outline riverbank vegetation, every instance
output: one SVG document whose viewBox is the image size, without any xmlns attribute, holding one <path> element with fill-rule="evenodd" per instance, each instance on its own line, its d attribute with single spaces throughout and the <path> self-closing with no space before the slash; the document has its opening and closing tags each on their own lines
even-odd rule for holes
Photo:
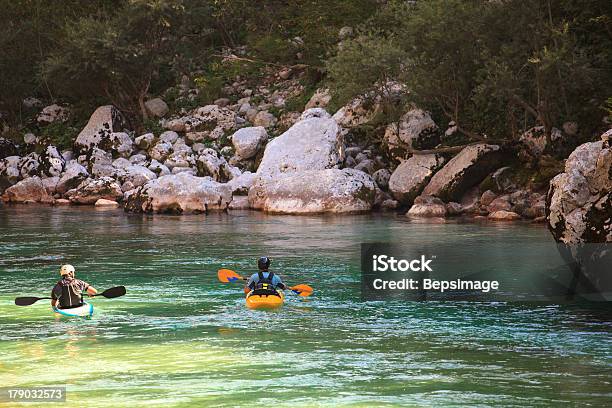
<svg viewBox="0 0 612 408">
<path fill-rule="evenodd" d="M 612 5 L 606 1 L 541 0 L 532 2 L 512 1 L 375 1 L 371 0 L 341 1 L 301 0 L 293 2 L 267 1 L 263 6 L 242 0 L 209 1 L 97 0 L 89 2 L 66 0 L 51 3 L 25 0 L 5 3 L 1 19 L 0 99 L 4 122 L 9 125 L 27 125 L 28 113 L 22 102 L 27 97 L 37 97 L 50 102 L 71 103 L 84 118 L 101 103 L 114 103 L 140 128 L 150 118 L 143 104 L 148 95 L 160 95 L 178 84 L 185 76 L 203 90 L 194 105 L 203 105 L 223 95 L 222 86 L 240 76 L 254 76 L 265 66 L 302 66 L 309 72 L 305 79 L 311 93 L 319 84 L 328 86 L 334 96 L 333 106 L 337 107 L 371 89 L 385 91 L 383 85 L 393 80 L 406 85 L 405 102 L 414 102 L 432 112 L 439 123 L 453 121 L 468 140 L 513 138 L 532 126 L 542 125 L 548 138 L 554 127 L 571 120 L 579 123 L 583 138 L 587 138 L 600 128 L 612 95 Z M 398 97 L 389 100 L 386 112 L 392 116 L 402 111 L 392 109 Z M 346 32 L 338 45 L 338 31 L 345 26 Z M 229 54 L 235 57 L 232 64 L 222 64 Z"/>
</svg>

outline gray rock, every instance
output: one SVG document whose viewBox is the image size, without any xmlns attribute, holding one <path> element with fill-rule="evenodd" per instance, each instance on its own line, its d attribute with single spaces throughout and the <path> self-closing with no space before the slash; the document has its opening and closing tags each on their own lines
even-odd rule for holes
<svg viewBox="0 0 612 408">
<path fill-rule="evenodd" d="M 167 104 L 160 98 L 155 98 L 145 102 L 145 106 L 147 110 L 153 117 L 162 118 L 168 113 L 169 109 Z"/>
<path fill-rule="evenodd" d="M 275 125 L 277 121 L 274 115 L 264 110 L 257 113 L 252 122 L 256 126 L 261 126 L 265 128 L 269 128 L 274 126 Z"/>
<path fill-rule="evenodd" d="M 556 241 L 573 246 L 580 245 L 584 243 L 597 243 L 612 242 L 612 130 L 603 134 L 601 141 L 582 144 L 573 151 L 565 163 L 565 172 L 556 176 L 551 180 L 547 200 L 548 227 Z"/>
<path fill-rule="evenodd" d="M 37 136 L 32 133 L 26 133 L 23 138 L 25 144 L 28 145 L 34 145 L 38 143 L 38 139 Z"/>
<path fill-rule="evenodd" d="M 165 142 L 160 141 L 152 147 L 149 153 L 150 157 L 154 160 L 161 162 L 165 161 L 168 156 L 170 155 L 173 150 L 172 144 Z"/>
<path fill-rule="evenodd" d="M 55 104 L 44 107 L 36 119 L 39 124 L 47 124 L 57 122 L 64 122 L 68 119 L 70 112 L 68 108 Z"/>
<path fill-rule="evenodd" d="M 137 212 L 176 213 L 203 213 L 214 210 L 225 210 L 233 199 L 229 186 L 214 181 L 208 177 L 198 177 L 185 173 L 174 175 L 163 176 L 142 186 L 129 196 L 125 206 L 126 210 Z"/>
<path fill-rule="evenodd" d="M 49 195 L 40 177 L 34 176 L 21 181 L 14 185 L 7 188 L 1 197 L 4 202 L 22 203 L 27 202 L 38 202 L 49 203 L 53 202 L 53 197 Z"/>
<path fill-rule="evenodd" d="M 147 149 L 151 146 L 153 142 L 155 137 L 153 133 L 147 133 L 137 137 L 134 142 L 137 147 L 141 149 Z"/>
<path fill-rule="evenodd" d="M 207 176 L 218 182 L 226 182 L 231 179 L 240 175 L 240 171 L 232 166 L 229 165 L 224 157 L 220 155 L 213 149 L 208 148 L 202 151 L 196 160 L 197 172 L 198 176 L 202 177 Z"/>
<path fill-rule="evenodd" d="M 116 152 L 117 145 L 123 138 L 113 137 L 114 132 L 118 132 L 124 127 L 124 121 L 120 112 L 112 105 L 98 107 L 90 118 L 87 124 L 77 137 L 74 144 L 77 154 L 85 154 L 90 151 L 93 147 L 97 147 L 101 149 L 112 153 Z"/>
<path fill-rule="evenodd" d="M 157 161 L 157 160 L 153 159 L 148 167 L 148 169 L 154 172 L 158 177 L 171 174 L 171 171 L 164 165 Z"/>
<path fill-rule="evenodd" d="M 384 168 L 383 168 L 376 171 L 372 174 L 372 177 L 377 184 L 380 188 L 385 189 L 388 187 L 390 178 L 391 177 L 391 173 L 388 169 Z"/>
<path fill-rule="evenodd" d="M 305 110 L 313 108 L 325 108 L 329 103 L 331 99 L 331 94 L 329 89 L 321 89 L 316 89 L 316 91 L 309 100 L 305 106 Z"/>
<path fill-rule="evenodd" d="M 259 176 L 271 177 L 278 174 L 311 170 L 321 170 L 334 167 L 341 162 L 342 139 L 338 125 L 334 120 L 327 118 L 311 117 L 297 123 L 281 135 L 268 142 L 261 162 L 257 171 Z"/>
<path fill-rule="evenodd" d="M 89 177 L 89 174 L 86 168 L 76 162 L 72 162 L 67 165 L 64 173 L 59 180 L 56 186 L 56 193 L 63 194 L 67 191 L 76 187 L 83 181 Z"/>
<path fill-rule="evenodd" d="M 431 196 L 418 196 L 414 201 L 414 203 L 407 213 L 406 215 L 413 217 L 445 217 L 447 212 L 446 206 L 439 198 Z"/>
<path fill-rule="evenodd" d="M 175 143 L 178 140 L 179 136 L 176 132 L 172 131 L 166 131 L 161 134 L 159 138 L 159 142 L 171 144 Z"/>
<path fill-rule="evenodd" d="M 370 211 L 374 203 L 376 187 L 374 181 L 365 173 L 351 169 L 327 169 L 285 173 L 270 179 L 258 179 L 249 192 L 249 203 L 252 208 L 274 213 L 298 214 L 319 213 L 349 213 Z"/>
<path fill-rule="evenodd" d="M 454 201 L 459 200 L 464 193 L 471 187 L 479 183 L 492 171 L 499 167 L 503 162 L 499 146 L 495 145 L 481 144 L 469 145 L 454 157 L 439 171 L 433 176 L 423 191 L 423 195 L 431 195 L 436 196 L 446 201 Z"/>
<path fill-rule="evenodd" d="M 440 142 L 439 129 L 428 113 L 420 109 L 412 109 L 403 115 L 398 124 L 394 123 L 387 127 L 384 138 L 389 148 L 390 153 L 395 157 L 402 158 L 406 156 L 410 149 L 420 150 L 433 148 Z"/>
<path fill-rule="evenodd" d="M 255 156 L 258 152 L 265 144 L 268 139 L 268 135 L 264 127 L 248 127 L 240 129 L 233 134 L 231 138 L 235 153 L 240 160 L 249 159 Z"/>
<path fill-rule="evenodd" d="M 39 157 L 39 174 L 42 176 L 46 176 L 51 177 L 60 176 L 64 170 L 65 166 L 65 160 L 59 152 L 55 146 L 48 145 L 45 150 Z"/>
<path fill-rule="evenodd" d="M 143 166 L 137 165 L 130 165 L 121 169 L 123 170 L 117 173 L 118 179 L 124 183 L 129 182 L 132 186 L 131 191 L 134 187 L 138 187 L 148 182 L 157 178 L 157 176 L 154 172 Z"/>
<path fill-rule="evenodd" d="M 40 174 L 40 168 L 39 154 L 33 152 L 21 158 L 19 164 L 19 170 L 22 178 L 26 178 L 32 176 Z"/>
<path fill-rule="evenodd" d="M 225 107 L 231 103 L 230 99 L 226 98 L 218 98 L 220 99 L 216 99 L 213 103 L 218 106 L 221 107 Z"/>
<path fill-rule="evenodd" d="M 103 177 L 98 179 L 89 179 L 85 180 L 76 188 L 68 191 L 65 195 L 73 204 L 95 204 L 96 200 L 103 199 L 118 201 L 123 197 L 123 192 L 119 183 L 110 177 Z"/>
<path fill-rule="evenodd" d="M 445 160 L 442 156 L 434 154 L 428 154 L 424 155 L 415 155 L 400 164 L 392 174 L 389 180 L 389 189 L 394 198 L 404 205 L 411 205 L 413 201 L 423 190 L 433 175 L 443 164 Z"/>
</svg>

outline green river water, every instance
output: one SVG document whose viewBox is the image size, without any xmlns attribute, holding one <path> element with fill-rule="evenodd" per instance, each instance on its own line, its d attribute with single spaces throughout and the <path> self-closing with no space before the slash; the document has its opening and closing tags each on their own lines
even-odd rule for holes
<svg viewBox="0 0 612 408">
<path fill-rule="evenodd" d="M 543 226 L 523 224 L 415 223 L 398 216 L 295 217 L 266 215 L 254 212 L 185 216 L 145 216 L 92 208 L 0 207 L 0 386 L 67 386 L 67 407 L 322 406 L 607 406 L 612 402 L 612 320 L 609 306 L 447 302 L 360 301 L 359 243 L 368 241 L 437 243 L 454 242 L 470 251 L 485 245 L 499 245 L 510 255 L 517 246 L 551 241 L 550 235 Z M 219 284 L 215 273 L 221 266 L 251 273 L 258 255 L 267 254 L 288 284 L 309 283 L 317 292 L 308 300 L 288 294 L 285 306 L 277 312 L 246 310 L 240 285 Z M 78 277 L 101 289 L 124 284 L 129 292 L 123 298 L 92 300 L 97 312 L 91 320 L 55 320 L 46 300 L 29 307 L 16 307 L 13 302 L 15 296 L 48 296 L 62 262 L 76 265 Z"/>
</svg>

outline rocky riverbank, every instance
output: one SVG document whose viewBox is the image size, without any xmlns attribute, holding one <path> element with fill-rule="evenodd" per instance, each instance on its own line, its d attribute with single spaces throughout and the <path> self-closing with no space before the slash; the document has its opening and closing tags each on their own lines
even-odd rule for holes
<svg viewBox="0 0 612 408">
<path fill-rule="evenodd" d="M 129 211 L 183 213 L 252 208 L 269 212 L 290 214 L 363 212 L 377 209 L 401 211 L 412 217 L 445 217 L 465 215 L 495 220 L 544 219 L 546 189 L 528 190 L 514 184 L 510 164 L 516 151 L 495 144 L 479 143 L 470 145 L 453 155 L 442 153 L 416 153 L 407 158 L 388 159 L 398 154 L 397 148 L 390 149 L 387 158 L 369 146 L 350 145 L 347 141 L 352 127 L 369 115 L 356 101 L 332 116 L 322 108 L 307 108 L 287 130 L 275 137 L 267 133 L 271 123 L 253 119 L 258 126 L 252 126 L 240 112 L 249 112 L 244 106 L 208 105 L 197 109 L 184 116 L 161 121 L 166 129 L 159 134 L 147 133 L 136 136 L 125 130 L 120 112 L 112 106 L 103 106 L 97 109 L 76 139 L 73 150 L 59 152 L 55 146 L 49 145 L 21 156 L 15 154 L 25 149 L 4 139 L 0 144 L 0 184 L 3 190 L 2 200 L 7 203 L 93 204 L 111 201 Z M 426 145 L 438 128 L 424 111 L 413 110 L 404 115 L 397 134 L 387 129 L 387 139 L 399 138 L 406 145 Z M 590 159 L 581 145 L 570 157 L 569 164 Z M 552 189 L 565 188 L 561 175 L 552 183 Z M 553 212 L 561 206 L 553 199 Z"/>
<path fill-rule="evenodd" d="M 381 140 L 373 141 L 359 136 L 364 126 L 374 124 L 381 107 L 376 101 L 357 98 L 332 114 L 328 112 L 330 97 L 328 90 L 322 88 L 315 91 L 300 112 L 286 101 L 303 94 L 299 73 L 284 69 L 268 77 L 268 86 L 257 86 L 240 79 L 223 89 L 228 97 L 215 100 L 213 104 L 171 114 L 163 98 L 154 98 L 146 102 L 147 109 L 158 125 L 158 129 L 138 134 L 128 128 L 127 119 L 112 105 L 97 107 L 74 141 L 72 149 L 62 150 L 31 133 L 25 134 L 20 145 L 0 138 L 0 190 L 3 202 L 90 205 L 123 207 L 126 211 L 181 214 L 250 209 L 283 214 L 350 213 L 376 211 L 396 211 L 411 217 L 470 217 L 500 221 L 527 220 L 543 222 L 546 216 L 546 196 L 549 195 L 551 228 L 556 231 L 573 218 L 556 214 L 567 210 L 567 187 L 580 182 L 567 167 L 583 169 L 591 164 L 585 145 L 578 147 L 565 164 L 566 172 L 554 178 L 549 194 L 548 179 L 563 171 L 563 163 L 549 154 L 563 149 L 576 131 L 576 124 L 567 123 L 547 139 L 541 128 L 528 129 L 517 141 L 501 144 L 484 140 L 461 147 L 454 141 L 458 130 L 452 122 L 444 129 L 434 122 L 429 113 L 411 105 L 396 123 L 382 126 Z M 66 120 L 71 113 L 67 107 L 52 105 L 42 109 L 37 119 L 40 128 Z M 189 99 L 194 93 L 187 82 L 183 84 L 178 98 Z M 607 133 L 597 145 L 608 146 Z M 610 160 L 606 152 L 599 161 Z M 610 187 L 604 183 L 603 189 L 609 193 Z"/>
</svg>

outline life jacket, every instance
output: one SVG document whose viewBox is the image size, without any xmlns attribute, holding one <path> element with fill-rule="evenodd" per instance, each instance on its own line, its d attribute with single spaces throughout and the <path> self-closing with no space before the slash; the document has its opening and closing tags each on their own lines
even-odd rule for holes
<svg viewBox="0 0 612 408">
<path fill-rule="evenodd" d="M 264 278 L 264 272 L 258 270 L 258 281 L 255 285 L 254 289 L 254 293 L 259 294 L 270 294 L 279 295 L 275 287 L 273 283 L 274 272 L 268 272 L 268 276 Z"/>
<path fill-rule="evenodd" d="M 66 309 L 78 307 L 83 304 L 83 298 L 80 292 L 76 293 L 74 286 L 70 284 L 70 282 L 63 280 L 58 281 L 58 286 L 61 287 L 61 294 L 56 292 L 55 296 L 59 301 L 59 309 Z"/>
</svg>

